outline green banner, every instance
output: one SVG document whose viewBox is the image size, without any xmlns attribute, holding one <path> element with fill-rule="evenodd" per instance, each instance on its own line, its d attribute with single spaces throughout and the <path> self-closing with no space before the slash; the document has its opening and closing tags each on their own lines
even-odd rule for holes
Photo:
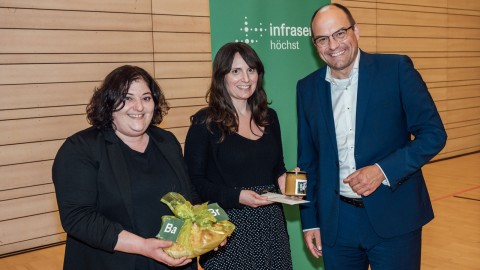
<svg viewBox="0 0 480 270">
<path fill-rule="evenodd" d="M 212 55 L 214 56 L 220 47 L 228 42 L 241 41 L 249 44 L 255 49 L 265 66 L 265 88 L 272 108 L 276 110 L 280 119 L 285 160 L 287 169 L 293 169 L 296 164 L 297 134 L 296 115 L 296 84 L 298 80 L 304 77 L 323 65 L 319 58 L 311 41 L 310 22 L 313 12 L 321 6 L 331 2 L 326 0 L 244 0 L 240 1 L 210 0 L 210 17 L 212 45 Z M 298 206 L 285 206 L 294 269 L 302 270 L 317 269 L 323 269 L 322 259 L 315 259 L 306 248 L 303 241 Z"/>
</svg>

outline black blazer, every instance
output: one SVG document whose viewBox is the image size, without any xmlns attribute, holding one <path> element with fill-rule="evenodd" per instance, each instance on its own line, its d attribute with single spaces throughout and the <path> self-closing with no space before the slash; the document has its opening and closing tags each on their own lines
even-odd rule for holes
<svg viewBox="0 0 480 270">
<path fill-rule="evenodd" d="M 103 131 L 90 127 L 73 135 L 66 140 L 57 153 L 52 170 L 53 181 L 55 188 L 62 226 L 67 234 L 67 239 L 64 264 L 64 269 L 73 270 L 98 269 L 104 270 L 135 269 L 135 255 L 119 252 L 113 250 L 117 242 L 119 233 L 123 230 L 132 231 L 134 227 L 132 211 L 132 200 L 129 174 L 120 146 L 120 139 L 111 131 Z M 157 127 L 148 127 L 147 134 L 169 163 L 175 173 L 183 195 L 194 204 L 198 201 L 189 180 L 180 145 L 172 133 Z"/>
</svg>

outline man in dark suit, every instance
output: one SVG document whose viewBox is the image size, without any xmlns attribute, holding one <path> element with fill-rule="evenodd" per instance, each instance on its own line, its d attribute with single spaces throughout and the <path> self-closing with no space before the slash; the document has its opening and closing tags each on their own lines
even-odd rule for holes
<svg viewBox="0 0 480 270">
<path fill-rule="evenodd" d="M 439 114 L 424 82 L 408 56 L 369 54 L 358 49 L 359 29 L 348 9 L 340 4 L 331 4 L 318 9 L 312 18 L 312 40 L 322 60 L 327 64 L 298 82 L 297 87 L 298 131 L 298 167 L 307 172 L 309 181 L 306 199 L 312 201 L 301 209 L 302 223 L 306 245 L 315 257 L 323 256 L 325 269 L 368 269 L 369 264 L 372 269 L 420 269 L 422 226 L 433 219 L 433 212 L 421 168 L 444 147 L 447 137 Z"/>
</svg>

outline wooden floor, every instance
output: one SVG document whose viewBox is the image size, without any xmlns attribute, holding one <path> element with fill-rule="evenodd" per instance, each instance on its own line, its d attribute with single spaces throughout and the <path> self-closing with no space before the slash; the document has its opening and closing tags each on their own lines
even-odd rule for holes
<svg viewBox="0 0 480 270">
<path fill-rule="evenodd" d="M 467 270 L 480 269 L 480 153 L 432 163 L 425 166 L 424 171 L 434 208 L 436 217 L 431 223 L 424 227 L 422 259 L 422 270 Z M 5 270 L 58 270 L 62 269 L 64 245 L 39 250 L 0 259 L 0 269 Z"/>
<path fill-rule="evenodd" d="M 432 163 L 425 166 L 424 172 L 435 213 L 435 219 L 425 227 L 423 236 L 422 269 L 429 270 L 461 270 L 480 269 L 480 153 L 470 155 Z"/>
</svg>

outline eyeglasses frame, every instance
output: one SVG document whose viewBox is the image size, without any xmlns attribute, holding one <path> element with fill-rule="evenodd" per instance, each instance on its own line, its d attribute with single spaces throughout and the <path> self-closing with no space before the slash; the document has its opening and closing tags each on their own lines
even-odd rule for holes
<svg viewBox="0 0 480 270">
<path fill-rule="evenodd" d="M 347 34 L 348 30 L 349 30 L 353 28 L 356 24 L 354 24 L 347 28 L 343 28 L 339 29 L 332 34 L 327 36 L 316 36 L 312 38 L 312 42 L 313 42 L 315 46 L 320 47 L 324 47 L 328 46 L 329 42 L 331 41 L 330 37 L 334 40 L 338 42 L 341 41 L 345 40 L 345 38 L 341 40 L 337 40 L 335 37 L 336 33 L 337 35 L 339 31 L 345 31 Z M 323 45 L 317 45 L 317 43 L 316 41 L 320 38 L 324 38 L 324 37 L 328 38 L 328 42 Z"/>
</svg>

